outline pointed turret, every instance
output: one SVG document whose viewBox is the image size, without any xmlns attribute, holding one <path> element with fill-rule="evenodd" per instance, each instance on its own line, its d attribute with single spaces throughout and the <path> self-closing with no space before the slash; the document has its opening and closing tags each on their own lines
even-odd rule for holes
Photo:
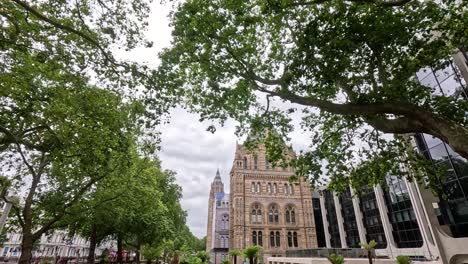
<svg viewBox="0 0 468 264">
<path fill-rule="evenodd" d="M 211 185 L 211 191 L 213 194 L 220 193 L 224 193 L 224 185 L 221 178 L 219 169 L 218 168 L 214 179 Z"/>
</svg>

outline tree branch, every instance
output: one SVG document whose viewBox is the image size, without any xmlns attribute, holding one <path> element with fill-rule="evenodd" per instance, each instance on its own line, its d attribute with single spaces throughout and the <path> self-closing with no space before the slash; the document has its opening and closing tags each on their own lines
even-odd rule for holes
<svg viewBox="0 0 468 264">
<path fill-rule="evenodd" d="M 348 0 L 349 2 L 362 3 L 373 4 L 381 6 L 391 7 L 395 7 L 402 6 L 412 1 L 413 0 L 386 0 L 388 1 L 382 0 Z M 327 2 L 327 0 L 315 0 L 311 1 L 303 1 L 293 2 L 287 5 L 289 7 L 300 6 L 304 6 L 320 4 Z"/>
<path fill-rule="evenodd" d="M 74 28 L 60 23 L 54 20 L 49 18 L 37 10 L 30 6 L 26 2 L 19 0 L 11 0 L 20 6 L 28 12 L 32 14 L 37 18 L 55 27 L 63 30 L 77 35 L 85 40 L 89 42 L 94 46 L 99 49 L 107 61 L 111 62 L 112 64 L 116 64 L 114 58 L 106 51 L 104 47 L 101 46 L 99 42 L 90 36 Z"/>
</svg>

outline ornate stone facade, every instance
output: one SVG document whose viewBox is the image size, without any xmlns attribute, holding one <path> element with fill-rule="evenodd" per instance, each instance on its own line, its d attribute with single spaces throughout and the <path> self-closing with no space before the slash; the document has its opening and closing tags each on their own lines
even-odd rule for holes
<svg viewBox="0 0 468 264">
<path fill-rule="evenodd" d="M 224 193 L 224 184 L 223 184 L 218 169 L 214 180 L 211 185 L 208 209 L 207 243 L 206 248 L 210 255 L 210 263 L 216 264 L 220 264 L 222 260 L 228 258 L 229 240 L 229 194 Z"/>
<path fill-rule="evenodd" d="M 312 193 L 309 183 L 302 181 L 292 184 L 288 180 L 294 173 L 291 168 L 273 167 L 268 161 L 264 146 L 260 146 L 254 151 L 249 151 L 242 145 L 237 144 L 234 162 L 230 174 L 230 249 L 242 249 L 257 244 L 262 245 L 264 257 L 273 256 L 285 256 L 286 249 L 297 249 L 316 248 L 317 244 L 312 202 Z M 292 148 L 288 148 L 288 158 L 294 158 L 295 154 Z"/>
</svg>

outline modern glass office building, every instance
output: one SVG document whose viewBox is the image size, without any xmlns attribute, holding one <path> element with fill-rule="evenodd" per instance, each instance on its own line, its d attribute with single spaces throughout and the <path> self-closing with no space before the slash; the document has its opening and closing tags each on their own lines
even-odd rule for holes
<svg viewBox="0 0 468 264">
<path fill-rule="evenodd" d="M 324 221 L 326 240 L 334 241 L 332 247 L 341 246 L 345 248 L 355 247 L 357 238 L 362 242 L 374 240 L 378 243 L 376 251 L 377 256 L 395 257 L 399 255 L 403 255 L 430 260 L 439 260 L 443 263 L 468 263 L 468 176 L 468 161 L 455 152 L 446 144 L 440 140 L 425 134 L 416 134 L 414 138 L 414 146 L 416 151 L 431 161 L 433 166 L 437 169 L 442 169 L 444 176 L 439 183 L 441 192 L 435 197 L 431 191 L 413 182 L 391 175 L 387 176 L 385 186 L 377 186 L 361 189 L 359 194 L 353 196 L 349 190 L 336 199 L 336 195 L 329 191 L 322 191 L 320 203 L 326 205 L 321 208 Z M 416 78 L 424 85 L 431 89 L 434 95 L 453 96 L 460 100 L 468 100 L 468 91 L 466 83 L 468 76 L 468 56 L 459 52 L 450 60 L 446 61 L 440 69 L 427 68 L 423 69 L 416 74 Z M 330 245 L 329 241 L 325 242 Z"/>
<path fill-rule="evenodd" d="M 443 192 L 438 195 L 440 212 L 439 219 L 439 224 L 448 227 L 453 237 L 468 237 L 468 161 L 452 150 L 449 146 L 438 139 L 426 134 L 417 134 L 415 138 L 417 150 L 428 159 L 431 160 L 434 166 L 443 167 L 445 171 L 444 179 L 439 183 Z M 420 83 L 432 89 L 434 95 L 450 96 L 464 100 L 468 100 L 468 89 L 459 67 L 455 64 L 453 59 L 446 61 L 443 68 L 438 70 L 429 67 L 421 70 L 416 75 Z M 461 63 L 465 63 L 460 67 L 466 66 L 466 57 L 464 56 L 459 56 Z"/>
</svg>

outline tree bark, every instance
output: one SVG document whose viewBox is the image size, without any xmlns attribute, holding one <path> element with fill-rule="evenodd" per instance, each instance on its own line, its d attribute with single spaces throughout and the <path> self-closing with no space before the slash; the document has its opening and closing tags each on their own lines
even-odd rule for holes
<svg viewBox="0 0 468 264">
<path fill-rule="evenodd" d="M 372 258 L 372 251 L 370 250 L 368 250 L 368 256 L 369 264 L 372 264 L 373 263 Z"/>
<path fill-rule="evenodd" d="M 140 264 L 140 254 L 141 244 L 138 240 L 136 244 L 136 245 L 135 249 L 136 247 L 135 258 L 135 262 L 138 264 Z"/>
<path fill-rule="evenodd" d="M 87 263 L 90 264 L 95 264 L 95 251 L 97 243 L 97 228 L 95 224 L 92 224 L 90 236 L 90 242 L 88 255 L 87 259 Z"/>
<path fill-rule="evenodd" d="M 32 255 L 33 244 L 34 242 L 33 237 L 31 233 L 31 227 L 27 228 L 26 225 L 23 229 L 23 235 L 21 245 L 21 256 L 20 256 L 18 264 L 27 264 L 31 263 Z"/>
<path fill-rule="evenodd" d="M 118 235 L 117 238 L 117 261 L 119 264 L 123 264 L 123 252 L 122 239 L 120 235 Z"/>
</svg>

